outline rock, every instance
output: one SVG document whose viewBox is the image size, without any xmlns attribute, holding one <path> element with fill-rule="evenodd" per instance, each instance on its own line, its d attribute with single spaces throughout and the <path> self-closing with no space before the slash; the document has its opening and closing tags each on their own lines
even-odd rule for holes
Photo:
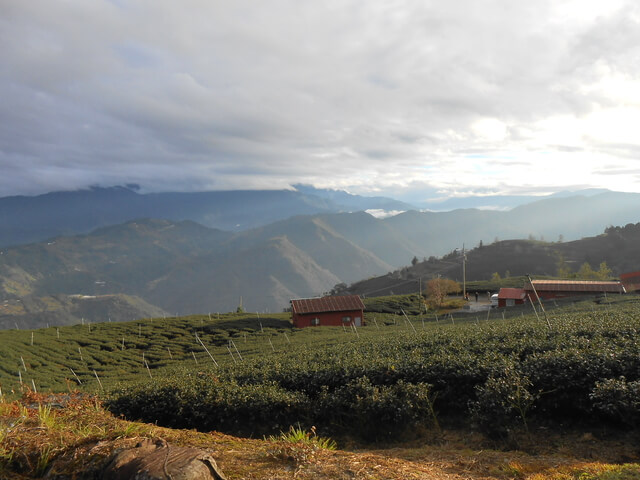
<svg viewBox="0 0 640 480">
<path fill-rule="evenodd" d="M 218 467 L 213 457 L 205 451 L 197 448 L 172 446 L 162 439 L 153 440 L 145 439 L 132 448 L 121 451 L 113 456 L 103 473 L 102 480 L 227 480 Z"/>
</svg>

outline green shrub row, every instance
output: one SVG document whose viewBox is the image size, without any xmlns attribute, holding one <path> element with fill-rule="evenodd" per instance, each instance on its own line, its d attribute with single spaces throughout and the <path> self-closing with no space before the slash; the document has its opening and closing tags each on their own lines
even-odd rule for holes
<svg viewBox="0 0 640 480">
<path fill-rule="evenodd" d="M 609 311 L 590 314 L 557 313 L 552 320 L 552 330 L 536 319 L 516 319 L 488 324 L 449 325 L 420 332 L 358 340 L 316 348 L 311 344 L 292 346 L 285 352 L 251 359 L 225 368 L 197 374 L 185 370 L 173 371 L 171 379 L 150 381 L 135 388 L 121 388 L 112 393 L 107 405 L 116 413 L 164 425 L 254 435 L 276 432 L 295 424 L 314 426 L 330 436 L 351 435 L 370 440 L 387 437 L 421 426 L 437 426 L 439 420 L 443 423 L 474 425 L 491 435 L 500 435 L 513 428 L 528 429 L 537 424 L 582 423 L 613 423 L 632 427 L 640 424 L 640 312 L 637 301 Z"/>
</svg>

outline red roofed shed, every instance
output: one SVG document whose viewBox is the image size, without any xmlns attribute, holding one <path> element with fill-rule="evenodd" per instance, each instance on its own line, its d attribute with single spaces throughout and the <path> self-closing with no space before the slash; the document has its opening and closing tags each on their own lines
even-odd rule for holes
<svg viewBox="0 0 640 480">
<path fill-rule="evenodd" d="M 498 295 L 498 307 L 504 307 L 517 305 L 524 304 L 527 298 L 527 293 L 524 289 L 520 288 L 501 288 Z"/>
<path fill-rule="evenodd" d="M 627 292 L 640 292 L 640 270 L 635 272 L 631 272 L 620 275 L 620 278 Z"/>
<path fill-rule="evenodd" d="M 291 300 L 293 326 L 299 328 L 313 326 L 333 326 L 350 325 L 361 326 L 363 323 L 363 318 L 364 304 L 358 295 L 349 295 L 347 296 L 330 296 L 317 298 L 301 299 Z"/>
<path fill-rule="evenodd" d="M 611 281 L 585 281 L 553 280 L 533 280 L 532 282 L 538 295 L 542 299 L 549 299 L 570 297 L 577 296 L 593 296 L 603 294 L 621 294 L 626 293 L 625 289 L 621 282 Z M 531 284 L 525 284 L 526 293 L 531 296 L 532 301 L 536 300 Z"/>
</svg>

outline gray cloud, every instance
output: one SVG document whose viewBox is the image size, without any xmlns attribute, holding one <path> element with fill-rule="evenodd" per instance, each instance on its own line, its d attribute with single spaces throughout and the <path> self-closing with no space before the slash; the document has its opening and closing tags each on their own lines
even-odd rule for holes
<svg viewBox="0 0 640 480">
<path fill-rule="evenodd" d="M 0 21 L 0 123 L 0 195 L 41 192 L 54 189 L 136 182 L 146 191 L 174 189 L 279 188 L 299 182 L 372 193 L 403 194 L 405 198 L 444 196 L 489 187 L 497 192 L 529 191 L 534 188 L 528 175 L 514 175 L 532 168 L 532 152 L 552 152 L 560 162 L 576 161 L 581 154 L 602 155 L 628 169 L 640 144 L 615 138 L 596 138 L 579 122 L 606 108 L 640 108 L 637 99 L 612 94 L 605 81 L 613 78 L 638 87 L 639 9 L 629 0 L 604 6 L 581 2 L 476 0 L 410 2 L 401 0 L 302 2 L 287 0 L 261 2 L 84 0 L 62 2 L 0 0 L 3 15 Z M 594 170 L 593 179 L 580 179 L 579 184 L 612 187 L 615 176 Z M 566 118 L 575 123 L 573 137 L 543 123 L 549 119 Z"/>
</svg>

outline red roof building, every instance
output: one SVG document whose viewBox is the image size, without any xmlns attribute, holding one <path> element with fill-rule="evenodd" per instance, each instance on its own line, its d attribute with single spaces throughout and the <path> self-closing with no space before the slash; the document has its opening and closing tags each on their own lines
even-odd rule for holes
<svg viewBox="0 0 640 480">
<path fill-rule="evenodd" d="M 519 288 L 501 288 L 498 294 L 498 307 L 505 307 L 524 304 L 527 299 L 527 293 L 525 289 Z"/>
<path fill-rule="evenodd" d="M 352 325 L 359 326 L 363 325 L 363 320 L 364 304 L 358 295 L 349 295 L 345 296 L 331 296 L 316 298 L 290 300 L 294 327 L 300 328 L 312 326 L 348 326 Z"/>
<path fill-rule="evenodd" d="M 605 294 L 621 294 L 626 293 L 624 286 L 621 282 L 611 281 L 591 281 L 547 280 L 533 280 L 532 282 L 538 295 L 542 299 L 547 299 L 562 298 L 580 296 L 595 296 Z M 532 300 L 537 300 L 531 284 L 525 284 L 526 295 L 530 295 Z"/>
<path fill-rule="evenodd" d="M 625 288 L 626 292 L 640 292 L 640 270 L 635 272 L 626 273 L 621 275 L 620 276 L 621 281 Z"/>
</svg>

